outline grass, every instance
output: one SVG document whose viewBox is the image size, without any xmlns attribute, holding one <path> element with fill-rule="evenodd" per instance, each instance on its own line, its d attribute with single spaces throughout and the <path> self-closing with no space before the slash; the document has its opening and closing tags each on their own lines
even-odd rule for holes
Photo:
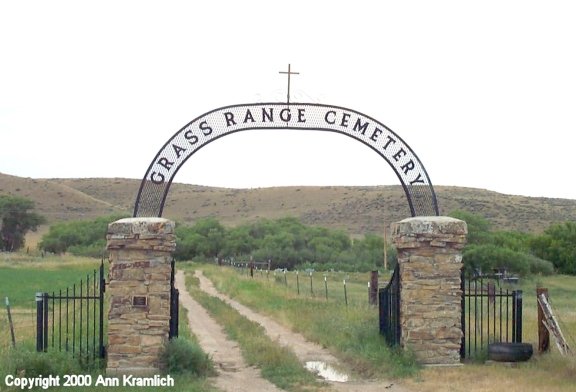
<svg viewBox="0 0 576 392">
<path fill-rule="evenodd" d="M 74 374 L 91 375 L 94 384 L 103 371 L 88 368 L 66 353 L 51 352 L 38 354 L 35 350 L 36 316 L 34 297 L 35 292 L 63 288 L 79 281 L 99 266 L 100 260 L 72 257 L 34 257 L 17 254 L 1 254 L 0 265 L 0 287 L 3 297 L 10 297 L 12 318 L 16 337 L 16 349 L 12 349 L 9 325 L 5 306 L 0 306 L 0 391 L 16 391 L 21 389 L 5 387 L 5 379 L 6 375 L 23 376 L 22 369 L 27 368 L 30 376 L 38 369 L 58 374 Z M 161 389 L 185 392 L 215 392 L 219 391 L 213 386 L 213 379 L 189 374 L 174 374 L 175 387 Z M 190 333 L 187 323 L 186 310 L 180 307 L 179 337 L 197 344 L 195 336 Z M 50 387 L 51 391 L 87 390 L 92 391 L 109 391 L 112 387 L 98 386 L 74 388 L 62 387 Z M 158 387 L 126 387 L 113 387 L 114 390 L 158 391 Z"/>
<path fill-rule="evenodd" d="M 309 339 L 320 343 L 332 349 L 362 376 L 382 375 L 403 378 L 398 382 L 415 391 L 456 391 L 477 392 L 489 390 L 505 390 L 509 392 L 540 391 L 573 391 L 576 384 L 576 357 L 562 357 L 556 348 L 552 337 L 550 353 L 536 354 L 530 361 L 512 366 L 495 363 L 478 364 L 473 363 L 453 368 L 419 368 L 410 361 L 410 357 L 380 350 L 379 346 L 386 346 L 377 340 L 377 315 L 366 303 L 368 274 L 349 275 L 348 288 L 354 305 L 345 306 L 339 295 L 330 295 L 327 301 L 322 292 L 311 295 L 309 289 L 296 294 L 296 289 L 289 278 L 287 287 L 282 279 L 272 279 L 258 274 L 254 280 L 240 272 L 229 269 L 220 269 L 212 265 L 201 266 L 204 272 L 215 284 L 218 289 L 255 310 L 268 315 L 280 322 L 300 332 Z M 576 348 L 573 337 L 576 332 L 576 277 L 558 275 L 549 277 L 535 277 L 524 280 L 514 289 L 523 289 L 523 341 L 533 344 L 536 350 L 538 338 L 537 330 L 536 287 L 547 287 L 554 312 L 571 347 Z M 333 282 L 341 278 L 334 275 Z M 317 272 L 319 278 L 324 275 Z"/>
<path fill-rule="evenodd" d="M 88 273 L 92 277 L 93 270 L 99 267 L 100 261 L 95 259 L 61 256 L 35 257 L 18 253 L 2 253 L 0 260 L 0 296 L 3 306 L 7 297 L 10 305 L 15 338 L 17 344 L 35 339 L 36 317 L 36 307 L 35 296 L 36 292 L 64 289 L 78 283 L 81 279 L 85 279 Z M 8 348 L 11 344 L 10 329 L 6 307 L 2 306 L 0 312 L 0 349 Z"/>
<path fill-rule="evenodd" d="M 262 376 L 280 388 L 289 391 L 297 392 L 311 391 L 322 385 L 318 382 L 313 374 L 305 370 L 294 353 L 287 348 L 281 346 L 267 337 L 263 327 L 247 319 L 222 301 L 199 291 L 197 279 L 189 277 L 187 281 L 187 287 L 190 293 L 211 315 L 218 323 L 222 325 L 230 338 L 238 343 L 241 349 L 243 357 L 250 366 L 256 366 L 261 369 Z"/>
<path fill-rule="evenodd" d="M 308 339 L 330 349 L 354 371 L 358 377 L 386 377 L 397 378 L 416 373 L 418 368 L 410 354 L 396 352 L 387 346 L 378 329 L 378 315 L 377 308 L 368 305 L 367 281 L 363 281 L 367 274 L 351 274 L 327 273 L 327 279 L 336 285 L 347 277 L 348 306 L 345 305 L 344 294 L 335 289 L 326 301 L 324 286 L 324 274 L 313 273 L 313 284 L 321 288 L 320 292 L 309 291 L 309 280 L 304 279 L 307 289 L 298 294 L 294 283 L 287 286 L 282 278 L 277 284 L 276 279 L 262 275 L 253 279 L 230 268 L 221 268 L 211 265 L 202 265 L 203 271 L 214 283 L 218 289 L 255 310 L 268 315 L 292 329 L 302 334 Z M 291 282 L 296 282 L 293 274 Z"/>
<path fill-rule="evenodd" d="M 310 293 L 306 280 L 301 280 L 301 293 L 297 293 L 294 275 L 287 275 L 287 286 L 282 280 L 268 279 L 262 274 L 254 280 L 229 269 L 220 269 L 211 265 L 201 265 L 202 270 L 215 282 L 217 288 L 254 309 L 271 317 L 331 349 L 361 377 L 380 376 L 402 378 L 399 383 L 415 391 L 457 391 L 476 392 L 488 390 L 505 390 L 509 392 L 540 391 L 573 391 L 576 384 L 576 359 L 560 357 L 552 338 L 550 354 L 538 355 L 526 363 L 510 366 L 498 364 L 469 364 L 456 368 L 418 368 L 405 353 L 398 355 L 387 348 L 378 333 L 376 309 L 367 305 L 367 288 L 368 274 L 348 274 L 347 285 L 350 306 L 345 307 L 341 283 L 345 274 L 328 273 L 329 300 L 325 300 L 322 272 L 313 275 L 314 294 Z M 35 259 L 25 255 L 0 254 L 0 287 L 2 295 L 10 297 L 18 348 L 34 347 L 35 317 L 33 304 L 26 304 L 38 289 L 66 287 L 82 278 L 100 262 L 87 259 L 67 258 L 61 259 L 53 258 Z M 553 310 L 560 320 L 560 325 L 572 348 L 576 348 L 574 337 L 576 333 L 576 278 L 568 276 L 536 277 L 521 282 L 520 287 L 524 292 L 524 341 L 535 344 L 537 340 L 535 288 L 539 286 L 548 287 Z M 13 373 L 8 323 L 5 306 L 0 306 L 0 388 L 4 388 L 4 375 Z M 215 391 L 210 378 L 200 379 L 190 376 L 175 376 L 177 388 L 172 389 L 185 392 Z M 180 336 L 193 340 L 187 333 L 185 311 L 181 309 Z M 110 390 L 109 387 L 92 387 L 85 390 L 98 391 Z M 137 391 L 156 390 L 138 386 Z M 219 312 L 230 313 L 229 308 L 223 307 Z M 246 330 L 256 326 L 242 324 Z M 65 388 L 50 388 L 56 392 Z M 190 269 L 185 263 L 178 266 Z M 127 391 L 133 388 L 114 388 Z M 46 358 L 45 354 L 40 354 L 40 358 Z"/>
<path fill-rule="evenodd" d="M 557 275 L 548 277 L 534 277 L 522 281 L 519 288 L 523 291 L 523 341 L 530 343 L 537 347 L 538 339 L 536 287 L 542 287 L 548 288 L 549 294 L 549 301 L 565 337 L 571 347 L 576 351 L 576 278 L 572 276 L 562 275 Z M 552 351 L 556 351 L 556 349 L 553 337 L 551 337 L 551 345 Z"/>
<path fill-rule="evenodd" d="M 295 295 L 299 298 L 314 298 L 318 300 L 324 300 L 327 298 L 331 301 L 344 305 L 346 304 L 357 307 L 366 307 L 368 299 L 368 283 L 370 279 L 369 273 L 328 271 L 323 272 L 316 271 L 311 274 L 304 271 L 294 271 L 280 272 L 259 270 L 254 272 L 254 281 L 264 281 L 276 283 L 278 287 L 284 287 L 284 291 L 285 295 Z M 391 271 L 387 271 L 380 274 L 379 281 L 381 285 L 386 284 L 389 280 L 391 275 Z M 249 277 L 249 270 L 240 268 L 236 271 L 242 276 Z"/>
<path fill-rule="evenodd" d="M 0 296 L 3 300 L 8 297 L 12 307 L 35 309 L 35 293 L 71 288 L 73 284 L 77 284 L 89 274 L 92 280 L 92 272 L 100 266 L 100 261 L 95 259 L 65 256 L 34 257 L 16 253 L 2 253 L 0 260 Z"/>
</svg>

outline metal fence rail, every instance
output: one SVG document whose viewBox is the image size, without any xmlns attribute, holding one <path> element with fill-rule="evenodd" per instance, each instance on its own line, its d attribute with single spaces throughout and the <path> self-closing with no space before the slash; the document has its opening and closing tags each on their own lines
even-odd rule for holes
<svg viewBox="0 0 576 392">
<path fill-rule="evenodd" d="M 379 320 L 380 332 L 386 339 L 389 345 L 393 346 L 399 344 L 401 339 L 400 316 L 400 282 L 399 265 L 396 265 L 390 281 L 386 287 L 379 289 L 378 293 L 379 301 Z"/>
<path fill-rule="evenodd" d="M 463 359 L 476 357 L 487 351 L 488 344 L 496 342 L 522 342 L 522 291 L 504 289 L 499 285 L 499 280 L 488 277 L 470 277 L 463 274 L 461 283 L 462 293 L 462 330 L 464 334 L 462 341 L 460 354 Z"/>
<path fill-rule="evenodd" d="M 58 292 L 41 292 L 36 294 L 36 324 L 37 336 L 36 343 L 37 351 L 43 351 L 54 350 L 70 352 L 75 356 L 80 356 L 84 359 L 88 360 L 105 357 L 104 334 L 104 295 L 105 289 L 104 266 L 102 261 L 99 269 L 94 270 L 92 277 L 89 273 L 81 282 Z"/>
</svg>

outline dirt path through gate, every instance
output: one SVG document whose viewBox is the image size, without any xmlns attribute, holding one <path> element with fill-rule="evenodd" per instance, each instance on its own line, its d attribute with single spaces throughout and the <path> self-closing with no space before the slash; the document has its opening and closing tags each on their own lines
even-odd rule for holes
<svg viewBox="0 0 576 392">
<path fill-rule="evenodd" d="M 175 277 L 175 284 L 179 291 L 180 303 L 187 309 L 189 326 L 198 339 L 203 350 L 211 356 L 217 368 L 218 374 L 216 381 L 216 386 L 226 392 L 251 392 L 255 391 L 270 392 L 279 392 L 283 391 L 261 377 L 259 369 L 247 366 L 242 357 L 239 347 L 235 342 L 228 339 L 221 326 L 213 319 L 203 307 L 190 296 L 185 286 L 185 276 L 183 271 L 178 271 Z"/>
<path fill-rule="evenodd" d="M 329 351 L 317 344 L 307 340 L 301 335 L 292 331 L 266 316 L 257 313 L 245 306 L 217 291 L 211 281 L 203 275 L 201 271 L 196 271 L 195 276 L 200 280 L 200 289 L 210 295 L 218 298 L 227 303 L 245 317 L 261 325 L 265 330 L 268 336 L 273 340 L 284 346 L 291 348 L 303 364 L 303 365 L 310 362 L 323 363 L 327 364 L 337 369 L 345 369 L 344 365 L 340 363 L 336 357 L 332 355 Z M 373 392 L 380 391 L 407 392 L 407 389 L 389 381 L 367 381 L 350 380 L 345 382 L 330 382 L 332 390 L 345 392 Z"/>
</svg>

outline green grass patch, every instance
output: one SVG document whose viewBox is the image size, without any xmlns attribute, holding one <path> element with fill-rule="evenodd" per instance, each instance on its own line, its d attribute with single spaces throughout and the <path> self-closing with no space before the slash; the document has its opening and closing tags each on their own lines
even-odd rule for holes
<svg viewBox="0 0 576 392">
<path fill-rule="evenodd" d="M 272 317 L 281 323 L 300 333 L 308 339 L 330 349 L 360 377 L 403 377 L 415 374 L 419 368 L 410 354 L 390 348 L 379 333 L 377 308 L 368 305 L 367 283 L 362 282 L 364 275 L 367 280 L 370 275 L 327 273 L 327 281 L 334 283 L 341 282 L 346 278 L 349 297 L 349 306 L 345 305 L 343 297 L 329 295 L 326 301 L 324 289 L 324 273 L 313 273 L 321 278 L 316 280 L 322 290 L 318 295 L 304 292 L 298 293 L 293 287 L 278 283 L 274 280 L 260 277 L 252 279 L 230 268 L 220 268 L 210 265 L 202 265 L 201 268 L 218 289 L 255 310 Z"/>
<path fill-rule="evenodd" d="M 73 374 L 86 375 L 92 377 L 92 387 L 50 387 L 50 391 L 60 391 L 83 390 L 90 391 L 131 390 L 145 392 L 159 391 L 159 387 L 117 387 L 95 386 L 96 380 L 104 374 L 99 365 L 81 362 L 68 353 L 58 352 L 37 353 L 35 349 L 35 339 L 36 317 L 34 296 L 36 291 L 50 291 L 64 289 L 85 280 L 87 274 L 92 278 L 92 271 L 100 266 L 100 260 L 76 257 L 35 257 L 16 253 L 2 255 L 0 262 L 0 287 L 2 303 L 0 307 L 0 391 L 21 391 L 16 387 L 9 388 L 5 384 L 5 376 L 10 375 L 19 377 L 51 374 L 56 375 Z M 212 374 L 213 369 L 205 364 L 206 354 L 199 349 L 195 336 L 191 334 L 187 324 L 186 309 L 180 308 L 179 340 L 186 341 L 170 352 L 173 358 L 180 358 L 179 362 L 183 364 L 188 363 L 187 368 L 191 368 L 193 363 L 199 359 L 203 372 L 200 376 L 195 372 L 186 372 L 174 371 L 175 387 L 162 389 L 183 392 L 215 392 L 219 391 L 213 385 L 213 379 L 205 376 Z M 10 298 L 17 348 L 12 349 L 9 328 L 4 301 L 5 296 Z M 105 313 L 109 305 L 105 304 Z"/>
<path fill-rule="evenodd" d="M 208 355 L 204 353 L 198 344 L 184 338 L 172 338 L 165 346 L 160 356 L 161 360 L 165 365 L 167 373 L 173 375 L 180 375 L 189 373 L 199 377 L 204 377 L 216 375 L 212 362 Z"/>
<path fill-rule="evenodd" d="M 224 328 L 230 338 L 238 342 L 246 362 L 251 366 L 258 366 L 261 370 L 262 376 L 280 388 L 289 391 L 310 391 L 310 388 L 315 388 L 321 386 L 313 374 L 305 370 L 294 353 L 287 348 L 283 347 L 269 339 L 261 326 L 247 319 L 225 303 L 200 291 L 198 287 L 197 279 L 188 277 L 187 286 L 190 293 Z"/>
<path fill-rule="evenodd" d="M 43 258 L 35 257 L 28 258 L 12 256 L 11 260 L 1 260 L 0 265 L 0 297 L 3 301 L 7 296 L 12 307 L 25 308 L 35 308 L 35 293 L 40 292 L 57 292 L 61 290 L 65 291 L 68 286 L 71 290 L 73 284 L 77 285 L 89 275 L 92 282 L 93 276 L 93 271 L 101 266 L 99 260 L 90 258 L 48 257 Z"/>
<path fill-rule="evenodd" d="M 250 281 L 262 283 L 263 281 L 284 288 L 286 295 L 295 295 L 302 298 L 328 299 L 341 304 L 355 306 L 366 306 L 368 302 L 368 283 L 370 279 L 370 273 L 329 271 L 317 271 L 310 273 L 303 271 L 292 271 L 282 272 L 255 270 L 253 279 L 244 279 L 250 277 L 248 268 L 244 268 L 234 269 L 240 282 Z M 390 272 L 386 271 L 380 275 L 380 284 L 386 284 L 390 279 Z M 227 287 L 229 297 L 233 297 L 241 287 Z"/>
</svg>

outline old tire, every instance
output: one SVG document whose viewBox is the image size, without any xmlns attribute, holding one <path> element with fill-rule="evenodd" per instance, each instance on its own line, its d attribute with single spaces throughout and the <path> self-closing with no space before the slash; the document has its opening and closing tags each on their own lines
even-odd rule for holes
<svg viewBox="0 0 576 392">
<path fill-rule="evenodd" d="M 533 348 L 531 344 L 525 343 L 507 343 L 501 342 L 499 343 L 491 343 L 488 347 L 488 358 L 491 360 L 501 362 L 520 362 L 529 360 L 533 354 Z"/>
</svg>

